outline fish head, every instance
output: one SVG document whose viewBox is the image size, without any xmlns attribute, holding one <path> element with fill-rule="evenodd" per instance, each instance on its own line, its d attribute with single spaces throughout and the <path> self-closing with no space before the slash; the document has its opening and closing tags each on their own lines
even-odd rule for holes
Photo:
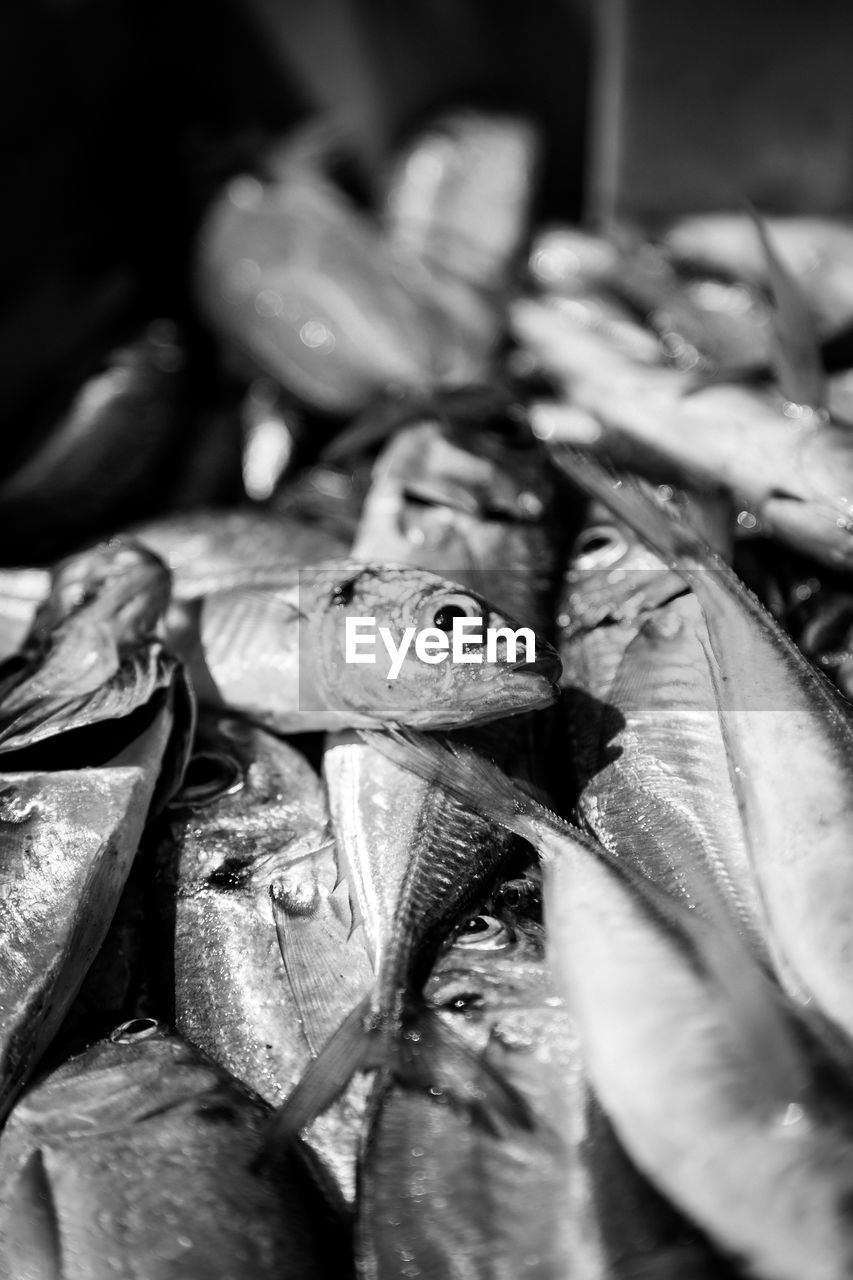
<svg viewBox="0 0 853 1280">
<path fill-rule="evenodd" d="M 777 466 L 777 483 L 762 500 L 756 513 L 761 530 L 796 547 L 824 563 L 846 570 L 853 566 L 853 429 L 847 424 L 822 422 L 808 419 L 794 424 L 780 422 L 780 431 L 787 432 L 784 451 Z"/>
<path fill-rule="evenodd" d="M 168 607 L 171 585 L 170 572 L 154 553 L 136 542 L 115 539 L 62 560 L 53 570 L 49 597 L 39 611 L 36 623 L 38 629 L 49 631 L 85 613 L 88 618 L 103 620 L 115 629 L 118 641 L 134 639 L 152 632 Z"/>
<path fill-rule="evenodd" d="M 551 705 L 558 697 L 557 684 L 562 666 L 556 651 L 529 628 L 514 642 L 520 625 L 498 611 L 477 593 L 426 571 L 405 566 L 355 567 L 330 579 L 323 606 L 321 652 L 300 648 L 307 656 L 301 668 L 320 680 L 329 705 L 336 705 L 352 727 L 396 723 L 419 728 L 459 727 Z M 365 628 L 368 638 L 360 653 L 347 652 L 346 633 L 348 621 Z M 464 633 L 471 639 L 462 647 Z M 493 635 L 491 651 L 486 641 Z M 459 636 L 454 654 L 454 635 Z"/>
</svg>

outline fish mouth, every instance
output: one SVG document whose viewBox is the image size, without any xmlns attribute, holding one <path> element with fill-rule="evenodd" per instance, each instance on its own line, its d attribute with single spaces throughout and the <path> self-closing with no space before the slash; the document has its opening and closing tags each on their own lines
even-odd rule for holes
<svg viewBox="0 0 853 1280">
<path fill-rule="evenodd" d="M 535 659 L 529 661 L 525 660 L 509 664 L 509 668 L 515 675 L 519 674 L 537 677 L 543 677 L 556 687 L 562 674 L 562 662 L 557 652 L 544 642 L 538 641 Z"/>
</svg>

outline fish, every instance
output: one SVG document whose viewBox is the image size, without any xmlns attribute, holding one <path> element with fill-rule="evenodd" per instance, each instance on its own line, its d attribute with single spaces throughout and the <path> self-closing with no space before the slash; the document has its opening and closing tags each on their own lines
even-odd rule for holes
<svg viewBox="0 0 853 1280">
<path fill-rule="evenodd" d="M 128 717 L 173 683 L 177 663 L 155 634 L 169 604 L 170 582 L 168 571 L 158 558 L 135 544 L 114 540 L 59 562 L 52 572 L 49 594 L 41 603 L 18 653 L 0 664 L 0 754 L 17 753 L 59 735 Z"/>
<path fill-rule="evenodd" d="M 350 617 L 387 627 L 396 646 L 407 629 L 436 628 L 449 634 L 454 618 L 482 618 L 482 629 L 518 626 L 478 594 L 424 571 L 402 566 L 380 567 L 375 565 L 345 563 L 307 568 L 291 576 L 280 590 L 246 588 L 214 593 L 202 600 L 198 632 L 200 647 L 197 657 L 220 702 L 281 733 L 350 728 L 391 721 L 420 726 L 480 724 L 490 720 L 552 704 L 557 698 L 558 658 L 548 642 L 537 637 L 532 661 L 506 661 L 500 648 L 496 660 L 461 665 L 447 659 L 438 665 L 422 662 L 410 646 L 395 676 L 379 634 L 375 634 L 375 663 L 365 651 L 358 666 L 346 661 L 345 624 Z"/>
<path fill-rule="evenodd" d="M 214 330 L 311 409 L 343 416 L 360 410 L 389 385 L 422 391 L 441 381 L 465 381 L 479 371 L 479 351 L 471 359 L 449 312 L 436 301 L 420 264 L 389 249 L 377 225 L 357 208 L 329 176 L 330 157 L 295 137 L 285 140 L 267 160 L 263 173 L 237 175 L 211 204 L 199 234 L 193 287 L 199 308 Z"/>
<path fill-rule="evenodd" d="M 707 632 L 709 663 L 729 758 L 731 782 L 740 807 L 750 862 L 763 905 L 772 960 L 788 990 L 800 1000 L 809 1000 L 847 1035 L 853 1033 L 848 920 L 853 881 L 848 841 L 853 782 L 853 726 L 847 701 L 805 657 L 753 595 L 685 523 L 676 521 L 631 481 L 615 485 L 605 469 L 581 454 L 562 455 L 576 482 L 631 527 L 692 590 L 701 608 Z"/>
<path fill-rule="evenodd" d="M 352 936 L 348 900 L 337 888 L 337 868 L 326 799 L 319 776 L 297 749 L 265 731 L 235 717 L 203 711 L 184 784 L 167 810 L 152 849 L 160 926 L 161 982 L 174 1002 L 169 1014 L 181 1034 L 272 1106 L 279 1106 L 332 1031 L 369 987 L 373 974 L 358 935 Z M 361 1115 L 356 1099 L 348 1098 L 313 1128 L 306 1139 L 339 1197 L 351 1202 L 354 1192 L 355 1149 Z"/>
<path fill-rule="evenodd" d="M 537 401 L 531 407 L 531 420 L 539 438 L 593 448 L 656 479 L 729 492 L 743 522 L 829 565 L 848 568 L 853 561 L 853 441 L 848 424 L 830 420 L 808 407 L 793 405 L 772 389 L 725 382 L 692 389 L 689 372 L 639 362 L 615 348 L 606 335 L 586 329 L 580 330 L 565 310 L 534 300 L 519 300 L 513 310 L 515 333 L 564 384 L 571 402 Z"/>
<path fill-rule="evenodd" d="M 824 1054 L 830 1047 L 797 1016 L 797 1011 L 720 918 L 704 920 L 645 877 L 628 853 L 619 858 L 542 806 L 493 765 L 469 750 L 443 745 L 428 735 L 369 735 L 392 758 L 533 843 L 543 862 L 545 928 L 558 985 L 577 1024 L 591 1085 L 635 1164 L 723 1251 L 763 1280 L 792 1280 L 804 1274 L 840 1279 L 849 1271 L 853 1241 L 847 1211 L 853 1167 L 850 1120 L 849 1051 L 842 1071 Z"/>
<path fill-rule="evenodd" d="M 63 1022 L 106 935 L 137 851 L 174 726 L 172 698 L 164 693 L 153 703 L 144 726 L 134 716 L 131 734 L 114 758 L 86 768 L 69 759 L 65 768 L 0 774 L 0 970 L 0 1121 L 36 1067 Z"/>
<path fill-rule="evenodd" d="M 19 562 L 23 548 L 32 563 L 43 564 L 108 533 L 117 519 L 141 519 L 152 506 L 152 494 L 162 490 L 162 473 L 170 468 L 186 411 L 187 390 L 186 353 L 182 335 L 172 321 L 161 318 L 105 356 L 103 366 L 82 381 L 60 419 L 13 472 L 0 481 L 0 542 L 4 564 Z"/>
<path fill-rule="evenodd" d="M 541 147 L 537 130 L 531 121 L 516 115 L 481 112 L 469 109 L 453 111 L 435 119 L 395 155 L 384 181 L 380 197 L 386 242 L 401 253 L 412 256 L 441 276 L 450 275 L 486 292 L 504 291 L 523 245 L 535 190 Z"/>
<path fill-rule="evenodd" d="M 557 989 L 546 955 L 544 931 L 535 916 L 540 886 L 535 871 L 503 883 L 477 915 L 466 921 L 438 960 L 424 992 L 430 1002 L 470 1045 L 481 1052 L 528 1098 L 543 1124 L 533 1133 L 496 1135 L 425 1094 L 377 1085 L 363 1163 L 357 1243 L 358 1265 L 367 1277 L 398 1276 L 406 1265 L 424 1275 L 555 1278 L 573 1274 L 596 1280 L 635 1276 L 640 1263 L 654 1276 L 712 1276 L 711 1250 L 638 1173 L 620 1146 L 589 1087 L 576 1028 Z"/>
<path fill-rule="evenodd" d="M 577 793 L 572 812 L 581 826 L 618 856 L 627 848 L 644 873 L 696 908 L 711 894 L 737 921 L 757 954 L 766 958 L 766 924 L 755 881 L 736 790 L 732 788 L 724 722 L 709 661 L 708 630 L 699 601 L 669 564 L 657 557 L 631 529 L 596 502 L 569 561 L 560 609 L 564 695 L 561 709 L 573 761 Z M 726 540 L 725 507 L 717 537 Z"/>
<path fill-rule="evenodd" d="M 15 1108 L 0 1142 L 0 1253 L 2 1274 L 46 1280 L 88 1280 L 145 1275 L 150 1280 L 173 1280 L 178 1276 L 320 1277 L 349 1274 L 345 1231 L 323 1200 L 305 1162 L 296 1151 L 275 1166 L 259 1164 L 268 1107 L 180 1037 L 151 1018 L 129 1021 L 42 1080 Z"/>
</svg>

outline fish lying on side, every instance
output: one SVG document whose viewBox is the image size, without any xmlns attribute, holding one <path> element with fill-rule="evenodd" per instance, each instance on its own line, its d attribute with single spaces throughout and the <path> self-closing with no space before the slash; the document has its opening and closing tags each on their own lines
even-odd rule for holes
<svg viewBox="0 0 853 1280">
<path fill-rule="evenodd" d="M 170 937 L 160 940 L 165 984 L 174 995 L 174 1021 L 179 1032 L 271 1105 L 281 1105 L 312 1057 L 369 986 L 372 974 L 358 936 L 352 937 L 347 895 L 335 892 L 337 873 L 326 800 L 319 777 L 298 751 L 265 731 L 230 717 L 203 713 L 183 786 L 167 812 L 156 849 L 158 914 L 170 923 Z M 307 1139 L 344 1195 L 352 1199 L 359 1110 L 347 1099 L 311 1131 Z"/>
<path fill-rule="evenodd" d="M 711 894 L 738 922 L 759 955 L 766 953 L 764 912 L 759 899 L 736 791 L 732 788 L 724 722 L 708 658 L 709 635 L 698 599 L 671 566 L 655 556 L 625 523 L 615 520 L 601 504 L 594 504 L 568 565 L 560 611 L 564 695 L 562 707 L 577 786 L 575 810 L 580 824 L 618 857 L 626 848 L 645 874 L 698 908 Z"/>
<path fill-rule="evenodd" d="M 349 1274 L 340 1226 L 329 1213 L 297 1152 L 273 1166 L 259 1163 L 268 1109 L 220 1068 L 153 1020 L 143 1019 L 119 1025 L 111 1035 L 42 1080 L 17 1106 L 0 1141 L 0 1271 L 5 1275 L 36 1280 L 177 1279 L 234 1280 L 238 1276 L 301 1280 Z"/>
<path fill-rule="evenodd" d="M 615 485 L 608 473 L 592 461 L 576 453 L 562 459 L 577 483 L 626 523 L 688 584 L 701 608 L 707 633 L 709 665 L 730 763 L 731 783 L 740 808 L 750 862 L 763 906 L 770 949 L 782 979 L 797 997 L 808 998 L 849 1035 L 853 1033 L 853 1011 L 849 938 L 850 903 L 853 899 L 853 864 L 849 852 L 849 832 L 853 802 L 853 723 L 846 700 L 814 667 L 718 556 L 711 552 L 688 526 L 670 517 L 636 485 L 627 481 Z"/>
<path fill-rule="evenodd" d="M 537 638 L 532 661 L 505 661 L 506 651 L 498 648 L 496 660 L 462 664 L 448 661 L 430 664 L 419 660 L 412 642 L 415 632 L 429 627 L 450 635 L 454 618 L 482 619 L 482 627 L 518 629 L 516 624 L 474 592 L 416 568 L 342 564 L 309 567 L 292 576 L 280 589 L 238 589 L 209 596 L 202 602 L 198 628 L 199 648 L 193 657 L 222 703 L 281 733 L 357 727 L 392 722 L 428 727 L 476 724 L 554 703 L 558 659 L 548 643 Z M 347 618 L 375 620 L 375 661 L 346 662 L 345 625 Z M 408 627 L 410 644 L 393 666 L 379 629 L 387 627 L 398 655 Z"/>
<path fill-rule="evenodd" d="M 153 633 L 168 603 L 168 574 L 148 553 L 128 546 L 112 546 L 65 563 L 55 574 L 53 593 L 41 608 L 23 656 L 3 664 L 5 696 L 0 704 L 5 753 L 2 780 L 0 925 L 4 940 L 0 955 L 0 1114 L 4 1113 L 60 1026 L 110 925 L 134 858 L 150 807 L 162 805 L 180 781 L 193 724 L 192 700 L 178 669 Z"/>
<path fill-rule="evenodd" d="M 556 974 L 579 1029 L 591 1083 L 625 1147 L 642 1171 L 721 1247 L 762 1280 L 841 1279 L 850 1272 L 853 1238 L 847 1208 L 853 1184 L 853 1131 L 848 1063 L 843 1075 L 830 1067 L 783 997 L 721 917 L 710 923 L 646 879 L 627 855 L 618 859 L 532 799 L 497 768 L 466 749 L 448 750 L 429 738 L 396 740 L 372 733 L 367 736 L 394 759 L 535 844 L 544 865 L 545 925 Z"/>
<path fill-rule="evenodd" d="M 524 1276 L 545 1280 L 580 1274 L 587 1280 L 623 1280 L 640 1274 L 676 1280 L 688 1274 L 696 1280 L 717 1274 L 707 1246 L 632 1168 L 588 1087 L 575 1028 L 557 991 L 544 951 L 545 937 L 528 904 L 539 893 L 535 881 L 521 876 L 500 886 L 486 912 L 468 920 L 436 964 L 424 993 L 448 1024 L 524 1095 L 542 1123 L 534 1132 L 498 1134 L 425 1094 L 394 1086 L 376 1088 L 362 1169 L 358 1241 L 359 1267 L 370 1280 L 384 1280 L 404 1274 L 405 1267 L 452 1280 L 474 1275 L 503 1280 Z"/>
</svg>

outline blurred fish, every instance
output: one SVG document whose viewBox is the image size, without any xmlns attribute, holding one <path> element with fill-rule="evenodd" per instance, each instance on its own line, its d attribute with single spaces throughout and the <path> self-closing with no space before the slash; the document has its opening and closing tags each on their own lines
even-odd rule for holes
<svg viewBox="0 0 853 1280">
<path fill-rule="evenodd" d="M 0 956 L 0 1119 L 32 1072 L 62 1022 L 109 928 L 139 843 L 173 725 L 172 702 L 162 693 L 152 706 L 145 727 L 133 716 L 123 744 L 113 740 L 115 758 L 92 767 L 80 767 L 74 750 L 65 767 L 54 771 L 6 773 L 0 782 L 0 922 L 4 943 Z"/>
<path fill-rule="evenodd" d="M 167 607 L 170 593 L 170 576 L 160 560 L 136 544 L 114 541 L 67 559 L 53 569 L 49 594 L 39 607 L 19 653 L 0 664 L 0 751 L 7 753 L 30 747 L 61 733 L 127 717 L 172 683 L 177 666 L 155 634 Z"/>
<path fill-rule="evenodd" d="M 518 626 L 478 595 L 427 572 L 403 567 L 382 568 L 347 563 L 314 567 L 291 575 L 281 589 L 238 589 L 209 596 L 202 603 L 198 629 L 200 651 L 196 654 L 222 703 L 281 733 L 356 727 L 390 721 L 426 727 L 476 724 L 554 703 L 559 663 L 549 644 L 537 639 L 534 661 L 505 661 L 506 653 L 499 649 L 497 660 L 459 664 L 446 660 L 437 665 L 421 662 L 410 644 L 395 677 L 380 634 L 376 635 L 375 662 L 347 663 L 344 624 L 348 617 L 375 620 L 376 627 L 387 627 L 395 645 L 400 645 L 405 631 L 433 628 L 450 634 L 454 618 L 482 618 L 482 628 Z"/>
<path fill-rule="evenodd" d="M 849 326 L 853 320 L 853 225 L 844 221 L 819 217 L 798 216 L 794 217 L 768 217 L 766 222 L 781 258 L 805 295 L 823 337 Z M 662 243 L 678 262 L 763 286 L 769 284 L 768 264 L 748 214 L 706 214 L 682 218 L 665 232 Z"/>
<path fill-rule="evenodd" d="M 218 591 L 226 591 L 237 587 L 278 582 L 283 572 L 328 559 L 344 557 L 350 549 L 344 540 L 316 525 L 267 510 L 248 508 L 203 509 L 174 515 L 138 525 L 127 531 L 127 536 L 147 547 L 164 561 L 172 575 L 172 598 L 178 601 L 190 601 Z"/>
<path fill-rule="evenodd" d="M 764 955 L 766 926 L 754 879 L 737 791 L 732 786 L 724 722 L 709 662 L 710 639 L 699 601 L 675 571 L 646 547 L 628 525 L 613 519 L 607 509 L 595 503 L 568 565 L 560 613 L 564 695 L 563 711 L 577 780 L 576 813 L 581 824 L 618 857 L 629 848 L 634 862 L 650 877 L 700 911 L 717 898 L 739 923 L 759 955 Z"/>
<path fill-rule="evenodd" d="M 655 478 L 729 491 L 747 527 L 757 527 L 832 566 L 853 564 L 853 437 L 847 425 L 829 421 L 810 409 L 784 402 L 775 392 L 741 385 L 719 384 L 691 392 L 690 373 L 642 364 L 617 349 L 606 335 L 579 327 L 565 310 L 531 300 L 515 303 L 513 318 L 517 335 L 564 384 L 571 401 L 566 406 L 545 402 L 532 406 L 533 429 L 543 438 L 592 447 Z"/>
<path fill-rule="evenodd" d="M 171 321 L 157 320 L 137 339 L 109 355 L 105 368 L 83 384 L 62 419 L 33 453 L 0 483 L 0 539 L 3 561 L 41 563 L 108 531 L 117 520 L 140 519 L 150 507 L 155 478 L 159 487 L 184 431 L 186 389 L 185 354 L 180 335 Z"/>
<path fill-rule="evenodd" d="M 371 970 L 358 937 L 352 937 L 347 895 L 335 892 L 337 873 L 326 800 L 319 777 L 299 752 L 271 735 L 234 718 L 203 713 L 183 787 L 171 805 L 156 851 L 159 910 L 173 934 L 161 943 L 166 984 L 174 993 L 174 1021 L 179 1032 L 272 1105 L 282 1103 L 311 1058 L 370 985 Z M 352 1198 L 359 1109 L 349 1098 L 313 1128 L 308 1140 L 345 1196 Z"/>
<path fill-rule="evenodd" d="M 627 1149 L 643 1170 L 727 1252 L 742 1260 L 750 1273 L 771 1280 L 796 1280 L 806 1274 L 841 1280 L 849 1271 L 853 1240 L 847 1210 L 853 1178 L 853 1155 L 848 1058 L 843 1078 L 824 1060 L 777 990 L 720 918 L 709 924 L 645 878 L 629 855 L 619 859 L 550 813 L 486 761 L 456 747 L 451 753 L 428 738 L 400 740 L 369 734 L 393 758 L 534 843 L 545 863 L 545 921 L 556 972 L 578 1024 L 592 1084 Z"/>
<path fill-rule="evenodd" d="M 463 1279 L 472 1275 L 495 1278 L 584 1276 L 588 1280 L 616 1280 L 640 1274 L 662 1277 L 709 1277 L 714 1273 L 707 1248 L 631 1166 L 588 1088 L 576 1031 L 555 986 L 544 952 L 544 934 L 527 910 L 509 910 L 506 901 L 535 897 L 536 882 L 523 877 L 500 887 L 493 904 L 467 922 L 439 960 L 425 990 L 446 1021 L 525 1095 L 544 1126 L 525 1135 L 498 1135 L 427 1096 L 390 1085 L 373 1100 L 374 1119 L 366 1143 L 360 1196 L 359 1264 L 366 1277 L 397 1277 L 406 1264 L 424 1274 Z"/>
<path fill-rule="evenodd" d="M 446 114 L 417 135 L 397 156 L 385 181 L 384 214 L 387 241 L 392 248 L 413 256 L 441 276 L 450 275 L 488 292 L 501 291 L 507 286 L 526 234 L 536 182 L 540 145 L 534 125 L 519 116 L 462 110 Z"/>
<path fill-rule="evenodd" d="M 44 1079 L 17 1107 L 0 1142 L 0 1251 L 4 1275 L 55 1280 L 93 1280 L 145 1276 L 147 1280 L 176 1280 L 177 1276 L 222 1280 L 243 1276 L 303 1279 L 348 1274 L 340 1228 L 326 1208 L 298 1155 L 261 1169 L 258 1161 L 266 1117 L 264 1105 L 180 1038 L 149 1019 L 119 1025 L 110 1036 Z"/>
<path fill-rule="evenodd" d="M 50 590 L 50 571 L 38 568 L 22 568 L 18 569 L 0 569 L 0 660 L 3 660 L 21 648 L 31 627 L 37 608 Z"/>
<path fill-rule="evenodd" d="M 586 492 L 603 502 L 685 580 L 700 605 L 707 630 L 709 665 L 730 764 L 730 779 L 740 807 L 748 851 L 763 906 L 773 958 L 781 977 L 797 997 L 810 1000 L 849 1034 L 853 1033 L 848 924 L 853 883 L 848 837 L 853 796 L 853 724 L 846 701 L 813 666 L 718 556 L 713 555 L 686 523 L 675 521 L 632 482 L 615 483 L 599 465 L 574 453 L 563 461 Z"/>
<path fill-rule="evenodd" d="M 307 405 L 327 413 L 347 414 L 359 409 L 388 385 L 423 390 L 440 381 L 464 381 L 481 369 L 479 351 L 472 362 L 449 317 L 429 293 L 429 277 L 422 266 L 385 246 L 379 231 L 327 176 L 325 157 L 307 154 L 296 139 L 288 141 L 270 161 L 271 180 L 245 175 L 234 178 L 211 208 L 200 234 L 196 276 L 196 293 L 200 306 L 214 328 Z"/>
</svg>

